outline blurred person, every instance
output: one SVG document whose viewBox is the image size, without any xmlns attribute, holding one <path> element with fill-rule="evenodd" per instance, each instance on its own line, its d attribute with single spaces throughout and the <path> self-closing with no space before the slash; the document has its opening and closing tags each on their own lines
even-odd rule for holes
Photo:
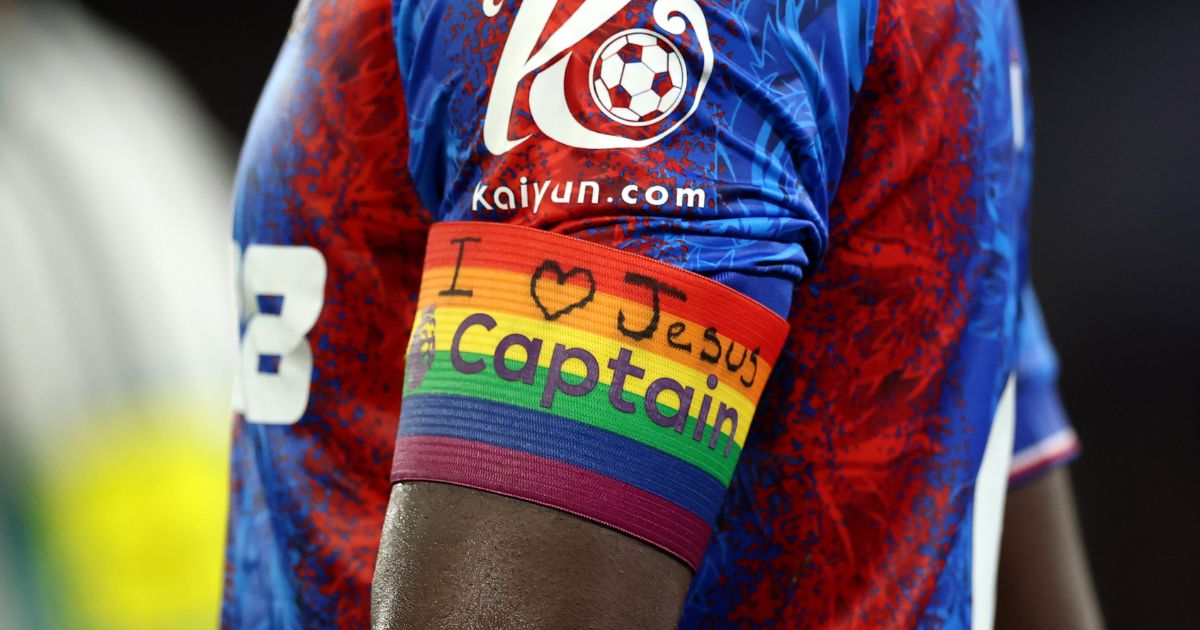
<svg viewBox="0 0 1200 630">
<path fill-rule="evenodd" d="M 0 589 L 0 627 L 128 628 L 211 627 L 219 594 L 219 551 L 223 534 L 225 418 L 235 331 L 226 323 L 233 308 L 227 282 L 227 202 L 230 161 L 224 142 L 161 62 L 69 2 L 0 1 L 0 268 L 0 397 L 0 510 Z"/>
<path fill-rule="evenodd" d="M 1013 2 L 925 0 L 717 3 L 691 1 L 315 0 L 301 4 L 248 134 L 237 176 L 234 234 L 240 250 L 242 349 L 236 403 L 223 624 L 228 627 L 894 627 L 991 627 L 995 610 L 1014 627 L 1099 627 L 1063 469 L 1079 448 L 1056 395 L 1057 364 L 1037 308 L 1026 252 L 1032 141 L 1019 20 Z"/>
</svg>

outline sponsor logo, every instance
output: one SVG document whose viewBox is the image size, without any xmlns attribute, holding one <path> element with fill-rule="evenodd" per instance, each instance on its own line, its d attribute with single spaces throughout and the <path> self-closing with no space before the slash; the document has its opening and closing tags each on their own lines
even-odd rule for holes
<svg viewBox="0 0 1200 630">
<path fill-rule="evenodd" d="M 682 101 L 687 84 L 687 68 L 677 47 L 662 35 L 645 29 L 632 29 L 616 34 L 603 44 L 594 56 L 590 67 L 591 91 L 594 102 L 607 117 L 621 124 L 631 126 L 647 126 L 661 121 L 675 111 Z"/>
<path fill-rule="evenodd" d="M 545 200 L 557 205 L 599 205 L 635 208 L 656 207 L 673 204 L 679 208 L 696 208 L 705 206 L 709 198 L 705 189 L 688 187 L 669 187 L 657 185 L 644 188 L 634 183 L 626 184 L 589 180 L 552 180 L 532 181 L 523 175 L 513 186 L 503 184 L 492 186 L 482 180 L 477 183 L 472 194 L 471 211 L 478 212 L 530 210 L 533 214 L 537 214 Z"/>
<path fill-rule="evenodd" d="M 495 71 L 483 124 L 485 146 L 493 155 L 501 155 L 523 144 L 530 136 L 512 138 L 510 134 L 519 87 L 526 78 L 532 76 L 527 105 L 533 122 L 544 135 L 561 144 L 582 149 L 611 149 L 638 148 L 653 145 L 677 130 L 696 112 L 711 75 L 714 58 L 706 20 L 695 0 L 656 0 L 652 10 L 654 25 L 660 30 L 630 29 L 615 34 L 601 45 L 590 61 L 590 88 L 595 107 L 607 118 L 628 127 L 666 126 L 649 137 L 632 137 L 603 132 L 584 125 L 570 105 L 567 93 L 567 71 L 576 47 L 628 6 L 632 0 L 584 0 L 577 9 L 549 33 L 545 32 L 557 4 L 556 0 L 524 0 L 514 17 Z M 683 110 L 690 83 L 684 55 L 669 36 L 683 35 L 690 28 L 702 56 L 701 69 L 689 106 Z M 490 18 L 499 14 L 505 0 L 482 0 L 483 13 Z"/>
</svg>

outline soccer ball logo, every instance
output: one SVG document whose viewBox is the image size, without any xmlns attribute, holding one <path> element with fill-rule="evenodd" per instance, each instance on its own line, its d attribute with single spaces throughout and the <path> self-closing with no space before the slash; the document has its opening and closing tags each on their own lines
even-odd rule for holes
<svg viewBox="0 0 1200 630">
<path fill-rule="evenodd" d="M 604 43 L 593 58 L 591 65 L 591 90 L 594 101 L 606 116 L 622 124 L 632 126 L 646 126 L 662 120 L 672 113 L 682 101 L 687 85 L 687 70 L 681 54 L 676 46 L 660 34 L 646 29 L 631 29 L 616 34 Z"/>
</svg>

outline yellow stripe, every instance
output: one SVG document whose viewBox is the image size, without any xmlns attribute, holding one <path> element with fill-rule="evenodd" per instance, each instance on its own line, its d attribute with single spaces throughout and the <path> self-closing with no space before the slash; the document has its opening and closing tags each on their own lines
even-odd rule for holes
<svg viewBox="0 0 1200 630">
<path fill-rule="evenodd" d="M 508 334 L 519 333 L 531 338 L 545 340 L 538 358 L 538 366 L 549 368 L 555 343 L 586 350 L 595 357 L 600 368 L 600 381 L 610 385 L 612 371 L 607 367 L 608 359 L 616 357 L 623 345 L 607 337 L 582 330 L 564 327 L 558 323 L 516 315 L 498 310 L 453 308 L 441 306 L 435 311 L 437 345 L 448 349 L 456 332 L 465 318 L 477 313 L 485 313 L 497 320 L 497 327 L 490 331 L 480 326 L 471 327 L 465 333 L 458 347 L 460 352 L 493 356 L 498 342 Z M 707 422 L 712 425 L 721 402 L 737 410 L 739 420 L 734 440 L 739 446 L 743 445 L 756 405 L 739 390 L 726 384 L 732 376 L 718 374 L 718 384 L 716 390 L 709 390 L 706 382 L 709 372 L 636 347 L 630 347 L 633 353 L 632 363 L 647 371 L 642 379 L 626 379 L 625 391 L 644 397 L 649 383 L 660 377 L 667 376 L 695 390 L 690 411 L 695 415 L 705 394 L 712 396 L 713 401 Z M 563 372 L 583 378 L 583 370 L 578 361 L 569 361 L 563 365 Z M 523 352 L 517 351 L 507 358 L 521 361 Z M 675 403 L 674 396 L 665 396 L 662 403 Z M 731 422 L 722 427 L 722 433 L 729 434 Z"/>
<path fill-rule="evenodd" d="M 572 310 L 553 322 L 557 326 L 590 333 L 657 356 L 712 370 L 721 380 L 751 400 L 758 400 L 765 386 L 772 367 L 761 355 L 757 359 L 757 369 L 748 356 L 753 349 L 737 343 L 733 351 L 734 358 L 743 357 L 739 372 L 730 372 L 726 366 L 726 352 L 733 340 L 718 333 L 721 346 L 721 356 L 715 365 L 699 361 L 701 351 L 712 351 L 712 344 L 704 341 L 704 326 L 669 313 L 672 297 L 664 296 L 657 330 L 650 339 L 634 340 L 617 330 L 618 312 L 625 312 L 627 328 L 640 330 L 648 324 L 653 310 L 643 304 L 598 291 L 586 308 Z M 528 319 L 544 321 L 544 317 L 530 298 L 530 275 L 487 268 L 462 266 L 459 270 L 458 281 L 454 282 L 454 266 L 425 269 L 419 301 L 422 309 L 431 304 L 475 309 L 474 312 L 509 313 Z M 570 283 L 565 288 L 548 281 L 543 299 L 561 300 L 547 307 L 553 309 L 581 299 L 586 293 L 584 288 Z M 674 340 L 680 344 L 691 344 L 691 353 L 667 344 L 669 327 L 675 322 L 682 322 L 687 328 Z M 473 290 L 472 297 L 442 296 L 438 292 L 453 285 Z M 748 388 L 739 380 L 752 378 L 754 382 Z"/>
</svg>

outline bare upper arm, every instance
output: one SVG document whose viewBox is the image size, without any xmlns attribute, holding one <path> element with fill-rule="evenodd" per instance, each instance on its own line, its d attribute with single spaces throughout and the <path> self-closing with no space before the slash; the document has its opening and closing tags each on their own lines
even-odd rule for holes
<svg viewBox="0 0 1200 630">
<path fill-rule="evenodd" d="M 1007 498 L 999 570 L 996 627 L 1029 630 L 1047 629 L 1062 630 L 1103 628 L 1103 623 L 1086 560 L 1068 472 L 1061 467 L 1011 492 Z"/>
<path fill-rule="evenodd" d="M 448 484 L 412 482 L 393 485 L 372 591 L 373 626 L 386 628 L 675 628 L 692 573 L 682 562 L 655 547 L 591 521 L 528 502 Z"/>
</svg>

